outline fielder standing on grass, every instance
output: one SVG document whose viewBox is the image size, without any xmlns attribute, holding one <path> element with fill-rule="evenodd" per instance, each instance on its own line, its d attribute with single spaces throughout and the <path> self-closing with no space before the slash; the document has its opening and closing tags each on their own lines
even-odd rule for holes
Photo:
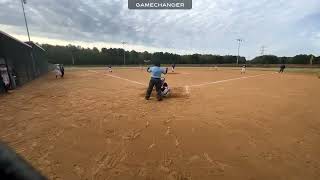
<svg viewBox="0 0 320 180">
<path fill-rule="evenodd" d="M 158 102 L 162 100 L 161 85 L 162 87 L 161 75 L 163 74 L 167 74 L 168 70 L 168 68 L 162 68 L 160 67 L 160 63 L 155 63 L 155 66 L 151 67 L 148 67 L 147 71 L 150 73 L 151 73 L 151 79 L 150 79 L 148 88 L 146 94 L 145 99 L 148 100 L 149 100 L 151 94 L 154 86 L 156 87 L 157 95 Z"/>
</svg>

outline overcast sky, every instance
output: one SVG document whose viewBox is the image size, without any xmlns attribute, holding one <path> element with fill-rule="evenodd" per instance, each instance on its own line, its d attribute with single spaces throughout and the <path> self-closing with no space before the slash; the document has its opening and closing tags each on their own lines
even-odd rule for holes
<svg viewBox="0 0 320 180">
<path fill-rule="evenodd" d="M 75 44 L 88 47 L 121 47 L 120 41 L 127 41 L 126 49 L 130 50 L 167 51 L 183 54 L 200 53 L 223 54 L 237 54 L 237 38 L 245 39 L 240 50 L 241 55 L 252 58 L 260 54 L 261 46 L 266 46 L 265 53 L 270 54 L 291 56 L 302 53 L 320 55 L 320 0 L 193 0 L 193 10 L 128 10 L 126 0 L 28 0 L 25 6 L 31 36 L 31 40 L 42 43 L 57 44 Z M 23 41 L 27 41 L 26 31 L 23 16 L 20 0 L 0 0 L 0 29 Z"/>
</svg>

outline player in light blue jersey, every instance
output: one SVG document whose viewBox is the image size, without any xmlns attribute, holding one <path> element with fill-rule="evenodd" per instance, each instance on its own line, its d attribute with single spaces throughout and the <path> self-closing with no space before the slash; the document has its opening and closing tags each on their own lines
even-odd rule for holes
<svg viewBox="0 0 320 180">
<path fill-rule="evenodd" d="M 157 98 L 160 102 L 162 100 L 161 85 L 162 87 L 161 75 L 163 74 L 167 74 L 168 68 L 162 68 L 160 67 L 160 63 L 155 63 L 155 66 L 151 67 L 150 66 L 147 70 L 150 74 L 151 72 L 151 79 L 150 79 L 148 88 L 146 94 L 145 99 L 148 100 L 149 100 L 150 96 L 154 86 L 156 87 L 157 94 Z"/>
</svg>

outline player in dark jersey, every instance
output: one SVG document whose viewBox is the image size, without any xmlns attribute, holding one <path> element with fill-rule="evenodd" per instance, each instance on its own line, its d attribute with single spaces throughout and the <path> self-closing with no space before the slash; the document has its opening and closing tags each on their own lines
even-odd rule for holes
<svg viewBox="0 0 320 180">
<path fill-rule="evenodd" d="M 280 67 L 279 73 L 283 73 L 285 68 L 286 68 L 286 67 L 283 63 Z"/>
<path fill-rule="evenodd" d="M 176 64 L 172 64 L 172 72 L 174 72 Z"/>
</svg>

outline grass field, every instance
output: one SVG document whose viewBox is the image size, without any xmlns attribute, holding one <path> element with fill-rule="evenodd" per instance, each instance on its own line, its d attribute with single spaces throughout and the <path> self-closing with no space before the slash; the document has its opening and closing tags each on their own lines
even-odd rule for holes
<svg viewBox="0 0 320 180">
<path fill-rule="evenodd" d="M 225 180 L 229 179 L 266 180 L 286 179 L 293 180 L 315 180 L 320 178 L 320 79 L 312 73 L 299 73 L 293 72 L 280 74 L 262 69 L 249 69 L 245 75 L 241 75 L 239 70 L 221 68 L 217 71 L 206 68 L 178 68 L 175 73 L 170 73 L 166 76 L 168 84 L 172 89 L 172 96 L 159 103 L 154 96 L 147 102 L 144 97 L 149 77 L 148 73 L 137 68 L 115 68 L 112 74 L 101 68 L 68 68 L 64 79 L 55 79 L 54 74 L 50 73 L 5 96 L 0 96 L 0 138 L 7 143 L 50 179 L 69 180 L 86 179 L 90 180 L 121 179 L 157 179 L 180 180 L 193 179 L 210 180 L 214 179 Z"/>
</svg>

